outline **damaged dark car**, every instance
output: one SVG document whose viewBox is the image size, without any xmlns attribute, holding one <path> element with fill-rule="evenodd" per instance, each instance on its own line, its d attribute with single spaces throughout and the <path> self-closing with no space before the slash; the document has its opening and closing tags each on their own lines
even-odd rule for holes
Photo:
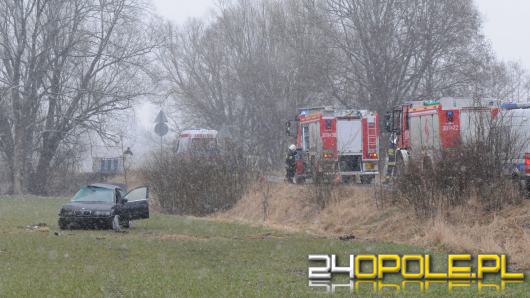
<svg viewBox="0 0 530 298">
<path fill-rule="evenodd" d="M 82 187 L 74 196 L 71 201 L 63 206 L 60 211 L 58 224 L 60 229 L 85 228 L 111 228 L 118 231 L 122 228 L 129 228 L 132 220 L 146 219 L 149 218 L 149 190 L 147 186 L 138 187 L 126 193 L 125 187 L 119 185 L 98 183 Z"/>
</svg>

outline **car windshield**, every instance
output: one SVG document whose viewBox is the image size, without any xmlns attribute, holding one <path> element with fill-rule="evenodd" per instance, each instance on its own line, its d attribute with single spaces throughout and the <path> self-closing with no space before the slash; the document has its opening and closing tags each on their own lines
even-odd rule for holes
<svg viewBox="0 0 530 298">
<path fill-rule="evenodd" d="M 114 203 L 114 191 L 111 189 L 93 186 L 88 186 L 80 189 L 72 199 L 72 202 L 99 202 Z"/>
</svg>

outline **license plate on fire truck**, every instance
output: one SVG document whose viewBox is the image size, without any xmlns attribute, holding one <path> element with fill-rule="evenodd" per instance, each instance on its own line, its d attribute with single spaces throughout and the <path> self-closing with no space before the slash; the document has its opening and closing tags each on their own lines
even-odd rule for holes
<svg viewBox="0 0 530 298">
<path fill-rule="evenodd" d="M 368 162 L 370 163 L 365 163 L 364 165 L 364 169 L 367 170 L 374 170 L 375 168 L 375 163 Z"/>
</svg>

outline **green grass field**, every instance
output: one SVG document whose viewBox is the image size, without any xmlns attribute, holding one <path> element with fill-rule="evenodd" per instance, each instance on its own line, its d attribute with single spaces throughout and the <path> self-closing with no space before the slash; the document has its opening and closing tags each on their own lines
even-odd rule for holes
<svg viewBox="0 0 530 298">
<path fill-rule="evenodd" d="M 325 296 L 323 288 L 309 288 L 307 276 L 307 255 L 311 253 L 333 253 L 344 256 L 351 253 L 430 253 L 424 249 L 399 245 L 369 242 L 334 240 L 302 234 L 295 234 L 244 225 L 152 213 L 149 220 L 133 223 L 133 227 L 126 233 L 116 233 L 112 231 L 92 230 L 63 231 L 58 237 L 57 212 L 66 199 L 34 198 L 12 198 L 0 197 L 0 297 L 203 297 L 232 296 L 246 297 Z M 392 296 L 396 295 L 420 296 L 417 286 L 398 292 L 391 288 L 375 293 L 369 285 L 361 285 L 359 291 L 350 292 L 349 288 L 337 288 L 335 294 L 339 296 Z M 426 292 L 429 296 L 442 297 L 449 295 L 457 297 L 472 297 L 479 295 L 476 285 L 457 287 L 450 293 L 447 284 L 434 284 Z M 486 296 L 506 295 L 511 296 L 530 296 L 530 285 L 526 282 L 518 285 L 507 285 L 505 292 L 497 292 L 492 289 L 483 289 L 480 294 Z M 26 230 L 26 226 L 39 223 L 47 223 L 49 231 Z M 435 254 L 435 269 L 443 271 L 444 256 Z M 345 283 L 346 279 L 340 279 L 333 282 Z M 400 281 L 391 278 L 389 283 Z"/>
</svg>

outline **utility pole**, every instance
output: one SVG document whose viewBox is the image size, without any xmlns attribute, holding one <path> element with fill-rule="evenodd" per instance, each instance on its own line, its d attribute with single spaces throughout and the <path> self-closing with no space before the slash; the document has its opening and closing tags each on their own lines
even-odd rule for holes
<svg viewBox="0 0 530 298">
<path fill-rule="evenodd" d="M 120 139 L 122 155 L 122 164 L 124 175 L 124 181 L 127 186 L 127 173 L 126 160 L 126 156 L 128 155 L 132 156 L 133 154 L 130 148 L 131 147 L 127 147 L 126 151 L 125 149 L 124 151 L 123 135 L 120 135 Z"/>
<path fill-rule="evenodd" d="M 161 156 L 163 153 L 163 137 L 168 133 L 169 129 L 167 123 L 168 122 L 167 117 L 166 117 L 164 112 L 161 110 L 157 116 L 154 122 L 156 123 L 154 130 L 156 134 L 160 136 L 160 144 Z"/>
</svg>

